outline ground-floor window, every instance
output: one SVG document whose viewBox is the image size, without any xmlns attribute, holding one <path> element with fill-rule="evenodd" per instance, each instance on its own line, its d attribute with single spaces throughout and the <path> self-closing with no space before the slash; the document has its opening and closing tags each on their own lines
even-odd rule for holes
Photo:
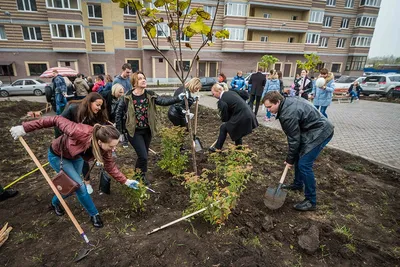
<svg viewBox="0 0 400 267">
<path fill-rule="evenodd" d="M 339 73 L 341 69 L 341 63 L 332 63 L 331 70 L 331 72 L 335 73 Z"/>
<path fill-rule="evenodd" d="M 349 56 L 347 60 L 345 70 L 348 71 L 352 70 L 355 71 L 362 71 L 366 63 L 367 57 L 368 56 Z"/>
<path fill-rule="evenodd" d="M 140 60 L 138 59 L 126 59 L 126 63 L 127 63 L 131 64 L 132 70 L 132 72 L 135 72 L 140 70 Z"/>
<path fill-rule="evenodd" d="M 0 76 L 15 76 L 14 71 L 12 65 L 0 65 Z"/>
<path fill-rule="evenodd" d="M 28 76 L 39 76 L 48 69 L 47 64 L 45 63 L 28 63 Z"/>
<path fill-rule="evenodd" d="M 92 71 L 93 75 L 104 75 L 106 74 L 105 69 L 106 69 L 105 64 L 106 63 L 92 63 Z"/>
</svg>

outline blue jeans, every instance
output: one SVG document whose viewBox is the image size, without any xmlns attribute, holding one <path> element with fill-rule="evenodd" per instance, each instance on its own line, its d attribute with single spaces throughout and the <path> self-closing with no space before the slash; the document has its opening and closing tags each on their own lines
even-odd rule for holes
<svg viewBox="0 0 400 267">
<path fill-rule="evenodd" d="M 59 115 L 62 113 L 67 103 L 67 100 L 62 93 L 57 93 L 55 94 L 56 110 L 56 114 Z"/>
<path fill-rule="evenodd" d="M 315 105 L 315 108 L 318 110 L 320 110 L 321 114 L 327 118 L 328 118 L 327 113 L 326 115 L 326 110 L 328 106 L 319 106 Z"/>
<path fill-rule="evenodd" d="M 87 191 L 86 186 L 81 177 L 82 170 L 83 166 L 83 159 L 81 158 L 75 160 L 71 160 L 63 158 L 63 169 L 66 174 L 72 179 L 77 182 L 80 186 L 75 192 L 79 201 L 89 214 L 91 217 L 99 213 L 93 202 L 90 196 Z M 54 154 L 49 150 L 48 153 L 48 159 L 51 166 L 57 173 L 60 171 L 60 157 Z M 60 202 L 54 194 L 52 201 L 52 205 L 60 205 Z M 64 199 L 71 195 L 66 195 L 68 196 L 63 196 Z"/>
<path fill-rule="evenodd" d="M 297 160 L 294 165 L 295 169 L 295 175 L 294 184 L 296 187 L 303 188 L 303 183 L 305 188 L 305 198 L 309 200 L 314 206 L 316 203 L 316 183 L 313 170 L 313 164 L 319 154 L 332 138 L 332 135 L 326 139 L 319 145 L 314 148 L 309 152 Z"/>
<path fill-rule="evenodd" d="M 351 101 L 352 103 L 354 98 L 358 99 L 359 97 L 357 93 L 353 91 L 351 91 L 350 93 L 351 99 Z"/>
</svg>

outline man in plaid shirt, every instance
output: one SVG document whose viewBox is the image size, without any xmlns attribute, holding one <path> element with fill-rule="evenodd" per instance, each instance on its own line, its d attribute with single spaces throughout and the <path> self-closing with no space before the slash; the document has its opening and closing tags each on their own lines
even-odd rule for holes
<svg viewBox="0 0 400 267">
<path fill-rule="evenodd" d="M 63 77 L 59 74 L 57 70 L 53 70 L 53 76 L 54 78 L 52 80 L 55 92 L 56 113 L 59 116 L 63 111 L 67 103 L 66 97 L 65 97 L 67 93 L 67 87 Z"/>
</svg>

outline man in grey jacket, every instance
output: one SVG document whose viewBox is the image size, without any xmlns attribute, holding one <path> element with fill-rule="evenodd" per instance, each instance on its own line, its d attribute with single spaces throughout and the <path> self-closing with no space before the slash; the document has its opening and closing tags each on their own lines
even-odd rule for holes
<svg viewBox="0 0 400 267">
<path fill-rule="evenodd" d="M 293 97 L 285 98 L 277 91 L 270 91 L 264 97 L 262 102 L 271 113 L 276 114 L 276 119 L 279 119 L 281 126 L 287 137 L 289 147 L 285 163 L 290 167 L 294 165 L 295 171 L 294 184 L 281 186 L 289 190 L 295 190 L 302 191 L 304 184 L 305 194 L 305 200 L 295 205 L 294 209 L 301 211 L 311 211 L 316 209 L 316 184 L 313 169 L 313 164 L 321 151 L 333 137 L 334 129 L 333 125 L 309 102 L 301 98 Z"/>
<path fill-rule="evenodd" d="M 74 82 L 77 99 L 82 99 L 87 96 L 89 91 L 89 87 L 86 81 L 83 79 L 84 75 L 80 73 L 77 76 L 77 77 Z"/>
<path fill-rule="evenodd" d="M 114 78 L 113 85 L 119 83 L 117 84 L 121 84 L 124 88 L 124 93 L 126 94 L 130 89 L 131 91 L 132 87 L 130 80 L 130 76 L 132 72 L 132 69 L 131 64 L 127 63 L 124 63 L 122 67 L 122 73 Z"/>
</svg>

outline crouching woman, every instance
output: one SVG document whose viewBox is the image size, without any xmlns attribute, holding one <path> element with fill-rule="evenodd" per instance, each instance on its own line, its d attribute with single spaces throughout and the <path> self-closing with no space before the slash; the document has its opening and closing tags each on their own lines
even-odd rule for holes
<svg viewBox="0 0 400 267">
<path fill-rule="evenodd" d="M 89 214 L 94 227 L 101 228 L 103 224 L 98 211 L 87 191 L 86 186 L 81 177 L 84 160 L 91 161 L 94 157 L 99 163 L 104 164 L 104 169 L 115 179 L 122 184 L 124 184 L 131 188 L 137 188 L 137 181 L 127 179 L 119 170 L 113 160 L 112 152 L 116 147 L 119 141 L 120 133 L 116 128 L 110 125 L 101 125 L 97 124 L 93 126 L 73 122 L 61 116 L 41 118 L 40 120 L 25 122 L 21 125 L 12 127 L 10 131 L 12 136 L 17 139 L 29 132 L 39 129 L 57 126 L 64 134 L 53 140 L 48 151 L 48 159 L 52 168 L 58 173 L 60 170 L 60 165 L 61 155 L 63 163 L 62 167 L 65 173 L 81 186 L 75 191 L 79 201 Z M 53 196 L 51 204 L 57 216 L 65 215 L 57 196 Z M 65 198 L 69 197 L 69 195 L 62 197 Z"/>
</svg>

